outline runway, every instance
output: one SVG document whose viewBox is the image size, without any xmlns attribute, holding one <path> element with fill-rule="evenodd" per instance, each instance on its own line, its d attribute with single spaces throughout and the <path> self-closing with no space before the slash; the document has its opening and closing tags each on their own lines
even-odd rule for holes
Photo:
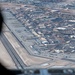
<svg viewBox="0 0 75 75">
<path fill-rule="evenodd" d="M 13 60 L 18 70 L 19 69 L 24 70 L 24 69 L 26 66 L 22 60 L 16 52 L 12 46 L 7 39 L 3 33 L 1 35 L 1 41 L 6 49 Z"/>
</svg>

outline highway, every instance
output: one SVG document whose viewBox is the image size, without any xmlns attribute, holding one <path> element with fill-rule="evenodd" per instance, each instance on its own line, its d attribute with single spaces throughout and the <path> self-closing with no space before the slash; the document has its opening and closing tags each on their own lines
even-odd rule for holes
<svg viewBox="0 0 75 75">
<path fill-rule="evenodd" d="M 73 59 L 66 58 L 62 58 L 62 60 L 71 61 L 71 62 L 75 62 L 75 60 Z"/>
<path fill-rule="evenodd" d="M 16 52 L 12 46 L 7 39 L 3 33 L 2 33 L 0 37 L 2 38 L 0 38 L 1 40 L 1 41 L 6 49 L 13 60 L 17 68 L 17 69 L 24 70 L 26 66 L 22 60 Z"/>
</svg>

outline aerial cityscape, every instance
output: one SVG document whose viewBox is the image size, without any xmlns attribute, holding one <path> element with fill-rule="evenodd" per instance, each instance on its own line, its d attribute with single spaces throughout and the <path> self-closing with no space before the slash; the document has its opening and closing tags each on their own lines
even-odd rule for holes
<svg viewBox="0 0 75 75">
<path fill-rule="evenodd" d="M 1 49 L 2 47 L 2 51 L 0 54 L 0 58 L 1 60 L 4 59 L 3 61 L 7 61 L 6 62 L 8 68 L 17 68 L 21 69 L 21 67 L 19 67 L 19 64 L 21 65 L 23 69 L 30 68 L 75 68 L 75 1 L 73 0 L 0 0 L 0 4 L 2 8 L 1 9 L 3 13 L 4 19 L 4 27 L 0 43 Z M 11 63 L 10 65 L 8 64 Z M 17 63 L 18 63 L 18 64 L 14 64 Z M 19 61 L 19 63 L 17 62 Z M 23 67 L 24 66 L 26 67 Z"/>
</svg>

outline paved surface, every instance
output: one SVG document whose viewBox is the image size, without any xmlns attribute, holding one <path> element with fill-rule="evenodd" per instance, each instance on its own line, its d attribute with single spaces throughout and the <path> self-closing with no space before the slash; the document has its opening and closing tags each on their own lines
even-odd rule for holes
<svg viewBox="0 0 75 75">
<path fill-rule="evenodd" d="M 14 63 L 9 54 L 4 46 L 0 40 L 0 49 L 1 47 L 0 52 L 0 62 L 6 66 L 8 68 L 16 69 L 15 63 Z M 9 61 L 8 62 L 8 60 L 9 60 Z"/>
<path fill-rule="evenodd" d="M 13 60 L 15 64 L 18 69 L 24 69 L 25 66 L 26 68 L 26 66 L 21 59 L 18 54 L 17 54 L 12 46 L 6 38 L 4 34 L 2 34 L 1 41 L 7 50 Z"/>
</svg>

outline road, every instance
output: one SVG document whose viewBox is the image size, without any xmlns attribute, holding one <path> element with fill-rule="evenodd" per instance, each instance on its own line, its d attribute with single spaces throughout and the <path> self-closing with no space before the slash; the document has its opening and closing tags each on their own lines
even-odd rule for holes
<svg viewBox="0 0 75 75">
<path fill-rule="evenodd" d="M 1 41 L 5 47 L 9 54 L 13 60 L 15 64 L 18 69 L 24 70 L 24 69 L 26 66 L 22 60 L 16 52 L 12 46 L 7 39 L 3 33 L 2 32 Z"/>
<path fill-rule="evenodd" d="M 75 60 L 73 59 L 66 58 L 62 58 L 62 60 L 67 60 L 68 61 L 75 62 Z"/>
</svg>

